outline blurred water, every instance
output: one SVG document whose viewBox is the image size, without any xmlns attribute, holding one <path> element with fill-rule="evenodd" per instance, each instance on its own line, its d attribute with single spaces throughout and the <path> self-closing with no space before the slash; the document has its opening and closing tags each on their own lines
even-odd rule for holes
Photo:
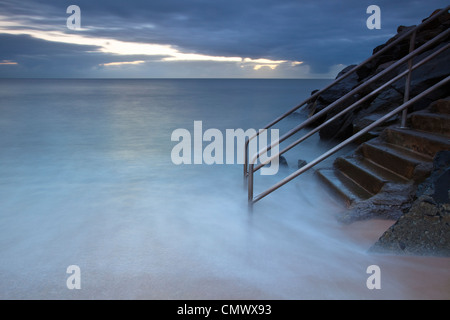
<svg viewBox="0 0 450 320">
<path fill-rule="evenodd" d="M 65 299 L 93 298 L 110 299 L 357 299 L 450 298 L 449 259 L 366 254 L 367 250 L 392 222 L 388 221 L 372 221 L 343 226 L 336 222 L 335 216 L 343 210 L 342 205 L 324 191 L 310 173 L 255 204 L 253 212 L 248 212 L 241 165 L 192 165 L 174 166 L 169 155 L 175 143 L 170 141 L 172 131 L 178 128 L 193 129 L 194 120 L 203 120 L 203 128 L 236 129 L 261 128 L 270 120 L 309 96 L 310 92 L 327 84 L 329 80 L 0 80 L 0 298 Z M 277 177 L 256 177 L 257 193 L 294 169 L 298 159 L 311 160 L 328 146 L 314 137 L 286 156 L 291 168 L 282 170 Z M 382 290 L 372 290 L 366 288 L 367 266 L 377 264 L 382 269 Z M 68 290 L 66 269 L 70 264 L 81 267 L 81 290 Z M 290 118 L 281 125 L 282 132 L 300 120 Z"/>
</svg>

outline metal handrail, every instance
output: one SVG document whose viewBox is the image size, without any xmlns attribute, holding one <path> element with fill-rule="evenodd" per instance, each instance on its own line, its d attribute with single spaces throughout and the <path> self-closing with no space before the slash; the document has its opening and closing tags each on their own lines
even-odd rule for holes
<svg viewBox="0 0 450 320">
<path fill-rule="evenodd" d="M 276 158 L 288 151 L 302 142 L 316 133 L 321 129 L 347 113 L 355 109 L 359 105 L 367 100 L 372 97 L 375 96 L 387 87 L 405 76 L 410 74 L 414 70 L 421 66 L 443 52 L 450 48 L 450 44 L 447 44 L 441 48 L 423 59 L 419 62 L 407 69 L 379 87 L 337 114 L 331 118 L 327 120 L 320 125 L 313 129 L 303 136 L 278 153 L 274 155 L 262 162 L 253 169 L 253 173 L 257 171 L 267 164 L 274 160 Z"/>
<path fill-rule="evenodd" d="M 249 204 L 252 205 L 266 196 L 289 182 L 335 153 L 356 140 L 371 130 L 400 112 L 401 112 L 417 101 L 436 89 L 450 82 L 450 76 L 447 77 L 400 106 L 388 113 L 365 128 L 326 152 L 309 163 L 288 176 L 254 198 L 253 197 L 253 174 L 249 174 Z M 254 165 L 250 163 L 249 169 L 252 170 Z"/>
<path fill-rule="evenodd" d="M 384 70 L 358 86 L 293 129 L 284 135 L 275 142 L 256 153 L 249 163 L 248 158 L 248 142 L 259 134 L 257 134 L 250 138 L 246 142 L 244 172 L 244 176 L 248 176 L 248 199 L 250 206 L 316 165 L 372 129 L 401 111 L 402 113 L 401 122 L 401 126 L 404 127 L 406 123 L 407 108 L 416 101 L 434 90 L 450 81 L 450 76 L 410 100 L 409 99 L 410 84 L 412 71 L 429 61 L 449 48 L 450 44 L 444 46 L 438 50 L 424 58 L 413 66 L 412 59 L 427 48 L 449 35 L 450 29 L 444 31 L 418 48 L 414 50 L 416 33 L 419 28 L 423 27 L 425 22 L 429 22 L 435 19 L 441 14 L 449 10 L 450 6 L 448 6 L 403 36 L 397 39 L 399 41 L 411 33 L 409 52 L 408 54 Z M 333 121 L 354 109 L 359 105 L 377 94 L 391 84 L 405 76 L 406 75 L 405 91 L 403 104 L 344 141 L 337 146 L 329 150 L 308 164 L 304 166 L 254 198 L 253 193 L 254 173 L 264 166 L 302 142 Z M 263 154 L 267 152 L 277 145 L 305 127 L 344 101 L 372 83 L 401 65 L 408 61 L 408 68 L 376 89 L 374 90 L 309 132 L 284 149 L 255 167 L 256 160 Z M 271 126 L 293 112 L 293 110 L 272 122 Z M 368 60 L 348 72 L 353 72 L 371 59 Z M 313 98 L 313 95 L 302 104 L 302 105 Z M 323 92 L 331 86 L 321 90 Z M 387 46 L 381 50 L 388 49 Z M 341 77 L 336 80 L 343 79 Z M 394 42 L 390 44 L 392 46 Z"/>
<path fill-rule="evenodd" d="M 441 33 L 421 46 L 376 75 L 343 96 L 314 115 L 303 122 L 299 125 L 292 129 L 281 137 L 276 141 L 269 146 L 264 148 L 254 155 L 249 164 L 254 164 L 261 154 L 267 153 L 270 149 L 279 144 L 296 133 L 327 113 L 337 105 L 354 95 L 377 80 L 393 70 L 420 53 L 446 36 L 450 35 L 450 29 L 448 29 Z M 362 101 L 361 99 L 356 102 Z"/>
<path fill-rule="evenodd" d="M 245 143 L 244 158 L 244 178 L 247 177 L 249 172 L 248 167 L 249 163 L 248 158 L 248 150 L 250 141 L 259 136 L 260 132 L 263 132 L 287 117 L 296 111 L 307 103 L 316 98 L 325 91 L 332 87 L 358 70 L 372 60 L 385 52 L 401 41 L 409 36 L 415 34 L 421 28 L 425 26 L 429 23 L 433 21 L 445 12 L 450 11 L 450 5 L 436 13 L 414 28 L 408 31 L 389 44 L 384 47 L 380 50 L 367 59 L 344 74 L 340 77 L 324 88 L 318 91 L 305 100 L 304 101 L 266 125 L 264 128 L 248 138 Z M 297 130 L 291 134 L 291 135 L 299 131 Z M 308 124 L 312 122 L 313 121 L 309 121 Z M 316 117 L 314 120 L 318 118 Z M 269 148 L 267 151 L 271 149 Z"/>
</svg>

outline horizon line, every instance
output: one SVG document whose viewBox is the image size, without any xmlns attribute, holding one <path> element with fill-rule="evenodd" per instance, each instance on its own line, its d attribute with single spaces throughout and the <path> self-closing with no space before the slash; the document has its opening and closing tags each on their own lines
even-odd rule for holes
<svg viewBox="0 0 450 320">
<path fill-rule="evenodd" d="M 121 78 L 117 77 L 105 78 L 85 77 L 0 77 L 0 80 L 334 80 L 334 78 L 256 78 L 248 77 L 250 78 L 234 77 L 216 77 L 218 78 L 210 77 L 194 77 L 196 78 L 188 77 L 172 77 L 147 78 L 139 77 L 140 78 L 126 77 Z"/>
</svg>

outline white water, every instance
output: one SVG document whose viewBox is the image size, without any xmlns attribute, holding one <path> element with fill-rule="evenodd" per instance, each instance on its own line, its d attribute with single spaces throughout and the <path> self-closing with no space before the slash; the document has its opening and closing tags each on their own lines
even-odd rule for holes
<svg viewBox="0 0 450 320">
<path fill-rule="evenodd" d="M 343 210 L 342 206 L 325 191 L 311 175 L 305 175 L 256 204 L 252 213 L 247 210 L 246 191 L 243 186 L 242 167 L 237 165 L 208 166 L 204 165 L 176 166 L 171 163 L 170 152 L 175 143 L 170 141 L 171 132 L 178 127 L 192 130 L 193 120 L 202 120 L 204 128 L 260 128 L 268 121 L 307 97 L 311 90 L 324 86 L 328 81 L 232 80 L 1 80 L 0 94 L 0 298 L 57 299 L 406 299 L 450 299 L 450 260 L 442 258 L 371 255 L 366 251 L 393 221 L 369 221 L 342 226 L 333 218 Z M 256 177 L 258 193 L 295 168 L 297 158 L 311 160 L 327 147 L 315 137 L 286 156 L 291 166 L 277 177 Z M 380 265 L 382 290 L 368 290 L 366 268 L 373 264 Z M 66 267 L 77 264 L 81 270 L 81 290 L 68 290 Z M 250 112 L 257 112 L 255 117 L 248 116 Z M 285 125 L 293 124 L 296 120 L 289 120 Z"/>
</svg>

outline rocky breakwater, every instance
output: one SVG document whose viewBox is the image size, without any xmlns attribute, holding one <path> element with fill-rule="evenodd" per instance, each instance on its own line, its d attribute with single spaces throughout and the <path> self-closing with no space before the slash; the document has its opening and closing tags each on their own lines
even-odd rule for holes
<svg viewBox="0 0 450 320">
<path fill-rule="evenodd" d="M 334 121 L 319 131 L 321 139 L 332 139 L 343 140 L 402 104 L 405 90 L 405 78 L 402 78 L 384 89 L 377 95 L 362 103 L 359 107 Z M 390 49 L 375 58 L 356 72 L 321 94 L 313 101 L 308 104 L 304 110 L 311 116 L 317 113 L 357 87 L 401 59 L 409 53 L 410 37 L 405 38 Z M 430 61 L 421 66 L 412 72 L 410 94 L 411 98 L 427 88 L 443 79 L 450 74 L 450 50 L 446 50 Z M 407 68 L 406 64 L 395 69 L 360 91 L 356 94 L 348 98 L 316 122 L 315 124 L 321 123 L 329 119 L 351 104 L 374 90 L 387 81 Z M 415 42 L 416 49 L 426 42 L 450 27 L 450 14 L 446 12 L 432 22 L 417 31 Z M 427 107 L 431 102 L 450 95 L 450 88 L 446 87 L 440 88 L 409 108 L 411 112 L 421 110 Z M 420 54 L 413 59 L 413 64 L 450 43 L 450 39 L 447 37 Z M 374 55 L 386 46 L 416 26 L 399 26 L 396 35 L 383 44 L 373 50 Z M 352 65 L 345 68 L 337 75 L 336 79 L 356 66 Z M 384 125 L 389 125 L 399 119 L 394 117 Z M 378 133 L 384 128 L 380 127 Z"/>
<path fill-rule="evenodd" d="M 341 194 L 345 194 L 349 209 L 339 219 L 347 224 L 360 219 L 380 218 L 394 219 L 398 221 L 370 248 L 371 252 L 389 252 L 402 254 L 450 256 L 450 150 L 450 125 L 448 118 L 450 107 L 450 87 L 444 86 L 410 106 L 406 131 L 399 128 L 399 114 L 363 138 L 359 148 L 353 153 L 336 159 L 333 168 L 319 171 L 319 176 Z M 344 140 L 402 104 L 405 92 L 405 78 L 401 78 L 370 98 L 356 108 L 320 130 L 321 139 Z M 410 41 L 407 37 L 360 69 L 320 95 L 303 109 L 311 117 L 401 59 L 409 53 Z M 412 72 L 410 92 L 411 98 L 450 75 L 450 50 L 448 49 Z M 334 116 L 348 106 L 379 87 L 393 77 L 407 69 L 407 65 L 394 69 L 342 102 L 315 123 L 320 124 Z M 418 47 L 450 27 L 450 14 L 446 11 L 437 19 L 419 30 L 416 35 L 414 46 Z M 414 64 L 450 43 L 448 36 L 422 52 L 412 60 Z M 375 54 L 413 28 L 400 25 L 395 36 L 373 50 Z M 355 66 L 348 66 L 339 73 L 337 78 L 351 70 Z M 400 180 L 396 181 L 391 180 L 392 173 Z"/>
</svg>

